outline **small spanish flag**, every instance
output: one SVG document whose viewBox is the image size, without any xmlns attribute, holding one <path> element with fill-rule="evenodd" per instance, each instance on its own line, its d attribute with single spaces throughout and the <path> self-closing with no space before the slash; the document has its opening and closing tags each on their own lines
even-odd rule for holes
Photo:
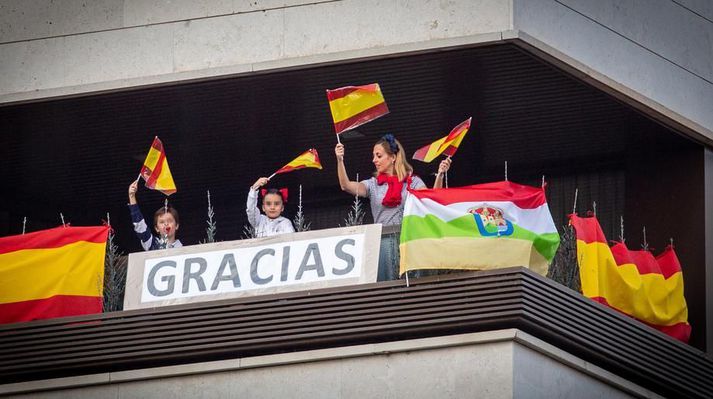
<svg viewBox="0 0 713 399">
<path fill-rule="evenodd" d="M 318 154 L 316 149 L 309 149 L 287 164 L 274 173 L 273 176 L 276 174 L 285 173 L 304 168 L 315 168 L 322 169 Z"/>
<path fill-rule="evenodd" d="M 102 313 L 103 295 L 104 259 L 109 227 L 60 227 L 26 234 L 0 238 L 0 323 L 9 323 L 51 318 L 97 313 Z"/>
<path fill-rule="evenodd" d="M 157 190 L 167 195 L 173 194 L 177 191 L 166 157 L 162 143 L 157 136 L 155 137 L 140 173 L 146 182 L 145 186 L 150 189 Z"/>
<path fill-rule="evenodd" d="M 453 156 L 458 148 L 461 142 L 470 128 L 472 117 L 457 125 L 447 136 L 417 150 L 413 155 L 413 159 L 425 162 L 430 162 L 441 154 L 444 154 L 448 156 Z"/>
<path fill-rule="evenodd" d="M 348 86 L 332 90 L 326 90 L 333 119 L 336 134 L 352 129 L 378 118 L 390 112 L 377 82 L 369 85 L 359 86 Z"/>
</svg>

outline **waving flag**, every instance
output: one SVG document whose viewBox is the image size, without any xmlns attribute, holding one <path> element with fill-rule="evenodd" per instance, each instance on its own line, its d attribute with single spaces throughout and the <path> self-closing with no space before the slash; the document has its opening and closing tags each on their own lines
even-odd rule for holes
<svg viewBox="0 0 713 399">
<path fill-rule="evenodd" d="M 177 191 L 171 172 L 169 168 L 162 142 L 156 136 L 145 160 L 140 173 L 141 177 L 145 180 L 147 188 L 160 191 L 166 195 L 169 195 Z"/>
<path fill-rule="evenodd" d="M 315 168 L 322 169 L 318 154 L 316 149 L 309 149 L 287 164 L 275 172 L 271 177 L 277 174 L 290 172 L 296 170 L 304 168 Z"/>
<path fill-rule="evenodd" d="M 326 91 L 335 128 L 337 134 L 357 127 L 384 115 L 390 112 L 389 111 L 378 84 L 376 83 L 363 86 L 349 86 Z"/>
<path fill-rule="evenodd" d="M 687 321 L 688 317 L 687 306 L 684 296 L 683 278 L 680 264 L 672 247 L 668 247 L 662 254 L 655 258 L 649 251 L 633 251 L 628 249 L 624 243 L 618 243 L 610 248 L 596 217 L 581 218 L 573 214 L 570 220 L 576 231 L 577 241 L 577 252 L 582 290 L 585 296 L 635 318 L 683 342 L 687 342 L 691 332 L 691 328 Z"/>
<path fill-rule="evenodd" d="M 525 266 L 540 274 L 545 275 L 559 245 L 559 237 L 546 202 L 544 189 L 521 185 L 507 181 L 446 189 L 411 190 L 405 204 L 400 243 L 401 257 L 400 269 L 401 273 L 411 270 L 424 269 L 492 269 L 513 266 Z"/>
<path fill-rule="evenodd" d="M 0 238 L 0 323 L 8 323 L 102 312 L 104 263 L 106 243 L 109 227 L 61 227 L 26 234 Z"/>
<path fill-rule="evenodd" d="M 432 143 L 417 150 L 413 155 L 413 159 L 425 162 L 430 162 L 441 154 L 444 154 L 448 156 L 453 156 L 457 150 L 459 146 L 469 129 L 471 124 L 472 117 L 458 125 L 446 136 Z"/>
</svg>

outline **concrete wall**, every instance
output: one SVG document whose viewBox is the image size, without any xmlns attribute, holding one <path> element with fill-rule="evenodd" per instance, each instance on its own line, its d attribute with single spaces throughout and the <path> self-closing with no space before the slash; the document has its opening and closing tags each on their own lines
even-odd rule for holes
<svg viewBox="0 0 713 399">
<path fill-rule="evenodd" d="M 36 397 L 51 398 L 81 397 L 104 398 L 224 398 L 228 397 L 271 398 L 279 397 L 302 398 L 543 398 L 563 397 L 596 398 L 658 397 L 653 393 L 619 378 L 517 330 L 504 330 L 488 332 L 286 354 L 173 367 L 113 373 L 109 376 L 90 376 L 54 381 L 43 381 L 0 387 L 0 393 L 15 393 L 16 398 Z M 35 388 L 47 388 L 44 392 L 22 393 L 24 387 L 26 391 Z"/>
<path fill-rule="evenodd" d="M 666 0 L 639 1 L 635 0 L 516 0 L 514 10 L 514 27 L 554 50 L 561 56 L 571 58 L 585 72 L 656 110 L 697 130 L 709 139 L 713 139 L 713 25 L 711 2 L 704 0 L 677 2 Z"/>
<path fill-rule="evenodd" d="M 706 260 L 705 269 L 705 309 L 709 309 L 706 321 L 706 351 L 710 356 L 713 351 L 713 315 L 710 309 L 713 309 L 713 150 L 709 149 L 705 149 L 703 154 L 704 158 L 704 202 L 705 206 L 704 210 L 705 214 L 704 218 L 705 228 L 705 256 Z"/>
<path fill-rule="evenodd" d="M 599 0 L 462 0 L 440 1 L 373 0 L 99 0 L 90 2 L 79 0 L 46 1 L 0 0 L 0 104 L 5 103 L 202 78 L 230 75 L 334 61 L 509 39 L 521 40 L 545 49 L 592 77 L 701 134 L 713 143 L 713 42 L 713 6 L 708 0 Z"/>
<path fill-rule="evenodd" d="M 0 2 L 0 103 L 30 99 L 245 72 L 341 58 L 309 58 L 317 56 L 458 37 L 510 29 L 510 1 L 497 0 L 412 2 L 387 0 L 287 1 L 181 1 L 107 0 L 95 2 L 75 1 L 5 1 Z"/>
</svg>

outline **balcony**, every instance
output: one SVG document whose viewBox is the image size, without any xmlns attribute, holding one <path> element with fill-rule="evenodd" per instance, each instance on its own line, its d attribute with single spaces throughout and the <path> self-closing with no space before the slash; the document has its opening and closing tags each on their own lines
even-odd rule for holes
<svg viewBox="0 0 713 399">
<path fill-rule="evenodd" d="M 220 371 L 267 367 L 247 360 L 290 356 L 293 362 L 320 362 L 314 358 L 294 360 L 295 356 L 332 350 L 330 358 L 360 357 L 355 348 L 376 348 L 387 345 L 380 353 L 399 351 L 389 346 L 402 342 L 422 344 L 431 340 L 491 333 L 533 348 L 536 341 L 562 352 L 561 356 L 548 356 L 560 362 L 568 356 L 578 360 L 569 362 L 584 371 L 596 369 L 603 373 L 663 396 L 678 397 L 713 397 L 713 362 L 705 354 L 523 268 L 509 268 L 500 270 L 451 274 L 410 280 L 410 287 L 402 280 L 361 285 L 94 315 L 0 326 L 0 394 L 23 393 L 47 389 L 79 389 L 139 379 L 186 375 L 202 375 L 201 365 L 220 364 Z M 477 375 L 488 371 L 472 367 L 469 373 Z M 510 381 L 519 381 L 514 368 Z M 649 394 L 631 391 L 635 397 Z"/>
</svg>

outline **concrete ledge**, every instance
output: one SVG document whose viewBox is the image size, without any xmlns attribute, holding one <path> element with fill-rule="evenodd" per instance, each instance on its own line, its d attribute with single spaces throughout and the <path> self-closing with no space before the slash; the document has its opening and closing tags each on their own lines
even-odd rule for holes
<svg viewBox="0 0 713 399">
<path fill-rule="evenodd" d="M 594 69 L 522 31 L 512 31 L 503 33 L 503 40 L 509 40 L 541 58 L 557 66 L 587 83 L 599 89 L 632 106 L 642 112 L 677 130 L 681 130 L 691 137 L 707 145 L 713 145 L 713 131 L 706 128 L 648 97 Z"/>
<path fill-rule="evenodd" d="M 398 57 L 423 53 L 441 51 L 510 42 L 516 44 L 582 80 L 633 106 L 641 111 L 707 145 L 713 145 L 713 131 L 691 120 L 644 95 L 618 82 L 524 32 L 515 29 L 496 32 L 363 49 L 265 61 L 253 63 L 201 69 L 124 79 L 118 80 L 0 95 L 0 106 L 74 97 L 202 81 L 263 73 L 268 73 L 352 62 L 380 58 Z"/>
<path fill-rule="evenodd" d="M 363 345 L 288 353 L 181 365 L 70 377 L 0 385 L 0 394 L 22 394 L 34 392 L 94 386 L 166 378 L 260 368 L 371 356 L 377 356 L 437 349 L 479 345 L 503 342 L 514 342 L 634 396 L 654 398 L 659 396 L 650 391 L 617 376 L 528 334 L 516 329 L 505 329 L 492 331 Z"/>
<path fill-rule="evenodd" d="M 266 73 L 365 60 L 375 58 L 394 57 L 440 50 L 446 50 L 498 43 L 502 41 L 504 35 L 512 37 L 514 33 L 510 31 L 505 31 L 450 38 L 372 48 L 266 61 L 254 63 L 193 70 L 78 85 L 21 92 L 0 95 L 0 106 L 58 99 L 146 88 L 239 76 L 257 73 Z"/>
</svg>

